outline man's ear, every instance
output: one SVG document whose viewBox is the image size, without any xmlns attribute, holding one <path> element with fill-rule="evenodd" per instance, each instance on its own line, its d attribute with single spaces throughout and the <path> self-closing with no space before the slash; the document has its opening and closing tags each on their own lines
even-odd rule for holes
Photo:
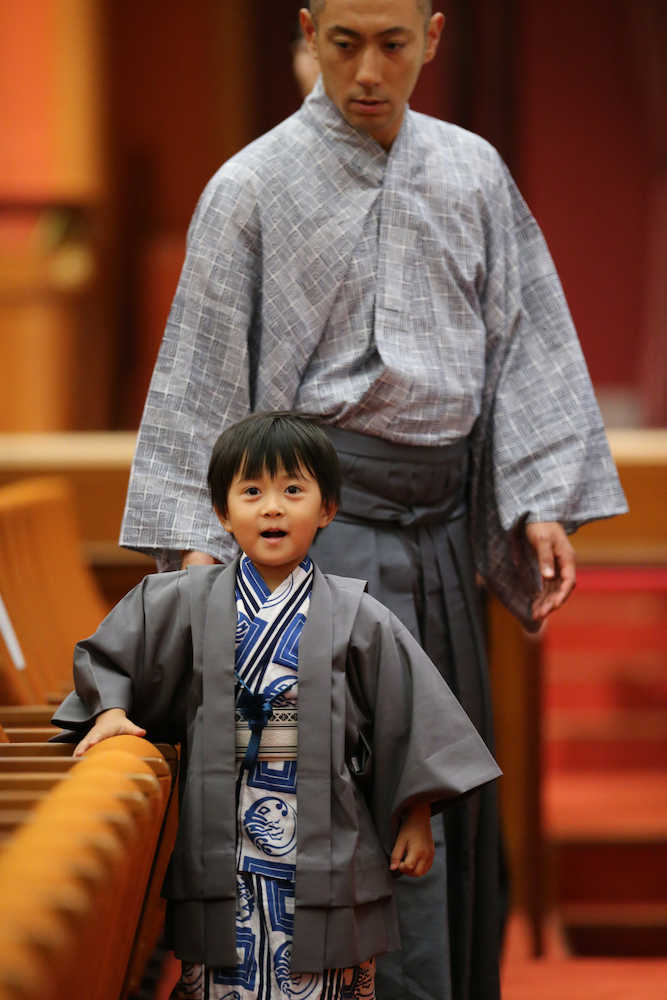
<svg viewBox="0 0 667 1000">
<path fill-rule="evenodd" d="M 319 530 L 325 527 L 334 519 L 338 509 L 338 505 L 333 501 L 323 502 L 318 526 Z"/>
<path fill-rule="evenodd" d="M 317 49 L 315 41 L 316 33 L 316 28 L 310 11 L 306 8 L 302 8 L 299 12 L 299 17 L 301 29 L 304 38 L 310 49 L 312 56 L 317 59 Z"/>
<path fill-rule="evenodd" d="M 427 30 L 426 39 L 426 45 L 424 59 L 424 64 L 432 61 L 437 51 L 438 46 L 444 27 L 445 19 L 443 13 L 436 13 L 431 16 Z"/>
</svg>

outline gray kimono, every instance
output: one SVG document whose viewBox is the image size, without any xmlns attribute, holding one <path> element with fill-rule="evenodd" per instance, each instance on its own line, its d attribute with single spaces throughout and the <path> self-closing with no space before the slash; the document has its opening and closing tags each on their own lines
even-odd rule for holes
<svg viewBox="0 0 667 1000">
<path fill-rule="evenodd" d="M 530 551 L 517 568 L 512 547 L 523 521 L 561 521 L 570 532 L 587 521 L 626 510 L 585 364 L 555 269 L 540 231 L 496 151 L 481 138 L 452 125 L 408 110 L 390 153 L 348 125 L 318 84 L 299 111 L 227 162 L 206 187 L 191 223 L 186 259 L 148 395 L 129 488 L 120 544 L 148 551 L 173 568 L 180 549 L 201 549 L 228 563 L 234 549 L 210 510 L 204 476 L 216 435 L 251 409 L 294 408 L 319 415 L 328 424 L 402 445 L 437 446 L 468 439 L 471 445 L 470 509 L 476 569 L 530 630 L 536 627 L 529 609 L 538 583 Z"/>
<path fill-rule="evenodd" d="M 316 568 L 310 607 L 299 648 L 299 743 L 298 747 L 296 903 L 292 971 L 312 971 L 353 965 L 399 946 L 388 861 L 401 812 L 412 800 L 430 800 L 434 810 L 498 776 L 499 771 L 487 748 L 432 663 L 393 614 L 365 593 L 361 581 L 322 575 Z M 181 958 L 214 966 L 236 964 L 234 649 L 236 610 L 234 595 L 236 567 L 200 567 L 181 572 L 149 576 L 119 603 L 93 636 L 78 644 L 75 653 L 75 693 L 70 694 L 52 718 L 61 727 L 83 731 L 102 710 L 119 706 L 155 740 L 182 740 L 185 765 L 178 836 L 166 883 L 174 950 Z"/>
</svg>

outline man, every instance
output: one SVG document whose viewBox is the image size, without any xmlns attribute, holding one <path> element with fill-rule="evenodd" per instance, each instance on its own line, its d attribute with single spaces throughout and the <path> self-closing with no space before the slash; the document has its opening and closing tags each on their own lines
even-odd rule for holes
<svg viewBox="0 0 667 1000">
<path fill-rule="evenodd" d="M 626 509 L 586 370 L 559 283 L 541 234 L 497 153 L 482 138 L 406 109 L 421 67 L 435 56 L 445 19 L 424 0 L 320 0 L 301 12 L 302 31 L 319 62 L 322 78 L 298 112 L 226 163 L 205 189 L 189 231 L 188 252 L 145 407 L 120 543 L 156 554 L 160 568 L 231 558 L 232 550 L 207 510 L 206 457 L 219 431 L 251 410 L 294 408 L 320 416 L 340 455 L 345 479 L 340 514 L 315 545 L 314 557 L 324 570 L 367 579 L 370 591 L 399 615 L 438 664 L 488 743 L 493 741 L 476 574 L 533 630 L 568 597 L 575 583 L 574 556 L 566 534 L 591 519 Z M 498 994 L 498 835 L 494 791 L 485 788 L 447 816 L 445 847 L 442 826 L 434 828 L 439 855 L 430 875 L 416 887 L 399 885 L 403 949 L 379 960 L 377 983 L 378 1000 L 495 998 Z"/>
</svg>

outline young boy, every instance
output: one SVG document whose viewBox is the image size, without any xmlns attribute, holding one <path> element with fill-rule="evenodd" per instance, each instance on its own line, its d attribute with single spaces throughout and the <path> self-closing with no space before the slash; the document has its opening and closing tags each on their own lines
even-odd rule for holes
<svg viewBox="0 0 667 1000">
<path fill-rule="evenodd" d="M 213 450 L 208 477 L 213 506 L 225 530 L 232 533 L 243 553 L 230 567 L 205 566 L 149 576 L 119 603 L 93 636 L 76 645 L 75 688 L 53 717 L 57 726 L 87 732 L 74 751 L 77 757 L 97 741 L 125 732 L 181 743 L 183 764 L 179 831 L 165 886 L 171 944 L 183 963 L 183 976 L 173 998 L 275 998 L 287 996 L 355 1000 L 374 996 L 374 955 L 399 947 L 392 893 L 393 877 L 424 875 L 433 860 L 430 813 L 500 774 L 493 758 L 431 661 L 391 612 L 364 592 L 363 581 L 322 575 L 307 555 L 314 536 L 335 517 L 340 487 L 337 456 L 325 432 L 299 414 L 254 414 L 221 434 Z"/>
</svg>

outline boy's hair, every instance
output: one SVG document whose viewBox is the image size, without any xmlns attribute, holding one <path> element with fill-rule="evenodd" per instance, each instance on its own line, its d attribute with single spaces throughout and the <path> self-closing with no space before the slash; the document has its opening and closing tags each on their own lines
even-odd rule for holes
<svg viewBox="0 0 667 1000">
<path fill-rule="evenodd" d="M 340 500 L 341 474 L 337 455 L 331 442 L 323 429 L 307 416 L 289 411 L 275 411 L 252 414 L 226 429 L 218 438 L 212 450 L 207 479 L 212 504 L 219 513 L 226 517 L 228 495 L 231 484 L 238 472 L 251 479 L 261 475 L 265 469 L 273 477 L 281 466 L 289 476 L 295 475 L 300 468 L 307 470 L 317 481 L 324 503 L 338 505 Z"/>
</svg>

